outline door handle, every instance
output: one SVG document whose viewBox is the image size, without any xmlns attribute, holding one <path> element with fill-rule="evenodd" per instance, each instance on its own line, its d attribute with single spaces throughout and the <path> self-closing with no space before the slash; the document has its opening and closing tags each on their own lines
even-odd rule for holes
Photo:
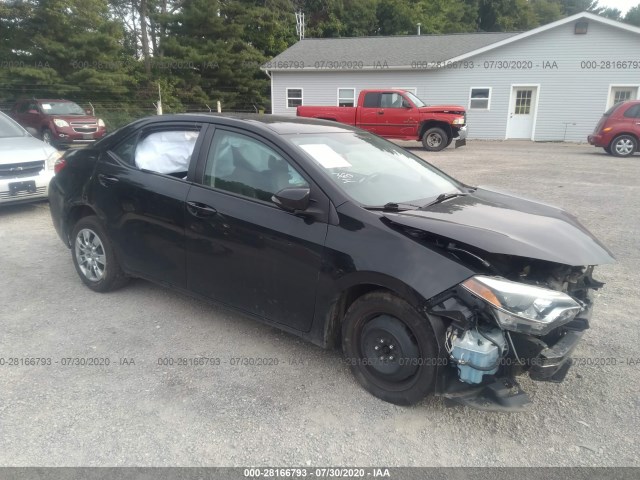
<svg viewBox="0 0 640 480">
<path fill-rule="evenodd" d="M 116 177 L 102 174 L 98 174 L 98 179 L 99 183 L 105 187 L 107 187 L 114 184 L 118 182 L 120 180 Z"/>
<path fill-rule="evenodd" d="M 217 214 L 217 210 L 214 208 L 202 203 L 189 201 L 187 203 L 187 209 L 189 213 L 196 217 L 209 217 Z"/>
<path fill-rule="evenodd" d="M 385 113 L 383 112 L 385 111 L 381 110 L 377 112 L 378 115 L 382 115 Z"/>
</svg>

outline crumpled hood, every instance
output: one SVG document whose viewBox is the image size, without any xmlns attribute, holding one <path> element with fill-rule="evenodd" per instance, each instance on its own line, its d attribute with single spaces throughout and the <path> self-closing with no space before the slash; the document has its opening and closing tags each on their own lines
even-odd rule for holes
<svg viewBox="0 0 640 480">
<path fill-rule="evenodd" d="M 395 213 L 384 212 L 384 217 L 392 222 L 425 231 L 476 247 L 491 253 L 522 256 L 574 266 L 615 263 L 614 255 L 578 221 L 574 216 L 562 209 L 509 194 L 478 188 L 475 192 L 463 197 L 455 197 L 422 210 L 413 210 Z"/>
<path fill-rule="evenodd" d="M 26 136 L 20 137 L 0 138 L 0 164 L 5 164 L 45 160 L 56 150 L 54 148 L 42 141 L 30 136 Z"/>
</svg>

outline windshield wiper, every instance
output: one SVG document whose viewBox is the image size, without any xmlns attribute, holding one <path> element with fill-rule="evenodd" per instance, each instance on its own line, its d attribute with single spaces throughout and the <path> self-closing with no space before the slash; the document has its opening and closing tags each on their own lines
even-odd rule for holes
<svg viewBox="0 0 640 480">
<path fill-rule="evenodd" d="M 369 210 L 392 211 L 400 211 L 416 209 L 421 207 L 416 205 L 405 203 L 401 203 L 389 202 L 384 205 L 380 206 L 364 206 L 365 209 Z"/>
<path fill-rule="evenodd" d="M 465 193 L 442 193 L 433 201 L 421 207 L 421 209 L 425 209 L 426 208 L 443 202 L 449 199 L 461 196 L 465 196 L 469 194 Z"/>
</svg>

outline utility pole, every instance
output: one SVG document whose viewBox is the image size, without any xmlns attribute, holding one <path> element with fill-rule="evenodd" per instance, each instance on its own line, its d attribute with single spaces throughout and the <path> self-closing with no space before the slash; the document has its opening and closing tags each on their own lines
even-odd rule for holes
<svg viewBox="0 0 640 480">
<path fill-rule="evenodd" d="M 162 107 L 161 88 L 159 82 L 158 84 L 158 97 L 159 97 L 157 105 L 157 115 L 161 115 L 163 114 Z"/>
<path fill-rule="evenodd" d="M 305 35 L 305 16 L 304 12 L 301 10 L 297 12 L 295 12 L 296 22 L 296 32 L 299 36 L 299 40 L 300 40 L 304 39 Z"/>
</svg>

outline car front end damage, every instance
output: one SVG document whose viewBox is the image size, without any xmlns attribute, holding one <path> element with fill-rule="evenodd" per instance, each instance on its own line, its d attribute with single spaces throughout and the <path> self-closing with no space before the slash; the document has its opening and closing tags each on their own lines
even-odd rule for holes
<svg viewBox="0 0 640 480">
<path fill-rule="evenodd" d="M 428 309 L 430 314 L 442 317 L 447 325 L 444 342 L 447 367 L 442 369 L 438 393 L 452 401 L 480 409 L 494 411 L 515 411 L 523 409 L 530 401 L 528 396 L 519 386 L 516 377 L 524 374 L 537 381 L 562 382 L 571 366 L 571 355 L 589 325 L 593 304 L 593 291 L 604 285 L 593 279 L 593 266 L 576 267 L 532 259 L 513 257 L 497 258 L 503 262 L 477 258 L 493 272 L 474 276 L 430 300 Z"/>
</svg>

